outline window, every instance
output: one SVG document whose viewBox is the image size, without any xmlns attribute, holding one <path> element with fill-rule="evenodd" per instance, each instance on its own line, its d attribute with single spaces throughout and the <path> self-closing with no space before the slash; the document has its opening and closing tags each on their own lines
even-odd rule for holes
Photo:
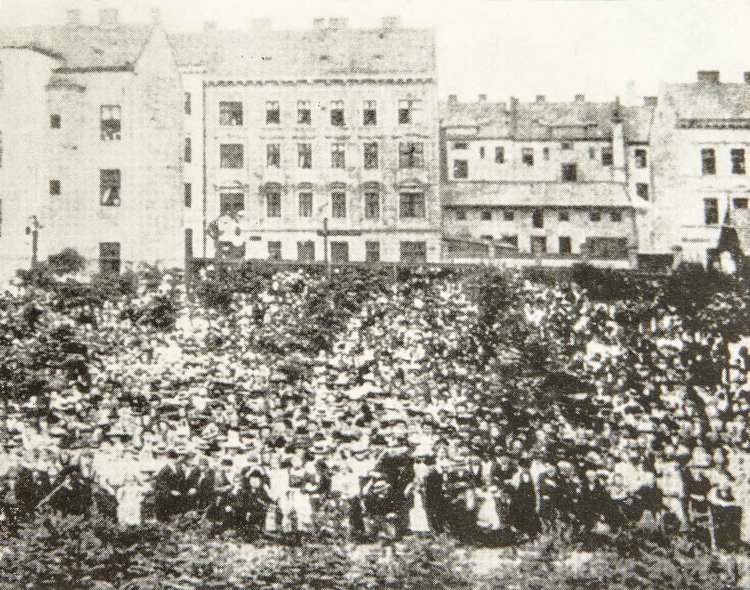
<svg viewBox="0 0 750 590">
<path fill-rule="evenodd" d="M 244 163 L 244 150 L 242 144 L 220 144 L 220 167 L 224 169 L 238 169 L 243 167 Z"/>
<path fill-rule="evenodd" d="M 512 221 L 515 219 L 515 215 L 514 211 L 510 210 L 504 210 L 503 213 L 503 217 L 504 221 Z"/>
<path fill-rule="evenodd" d="M 637 149 L 634 151 L 635 167 L 638 168 L 646 168 L 647 164 L 647 151 L 644 149 Z"/>
<path fill-rule="evenodd" d="M 364 144 L 364 162 L 363 164 L 365 169 L 378 169 L 378 144 L 375 142 L 369 142 Z"/>
<path fill-rule="evenodd" d="M 595 160 L 596 158 L 596 150 L 594 146 L 590 146 L 589 149 L 589 159 L 591 160 Z"/>
<path fill-rule="evenodd" d="M 100 111 L 100 133 L 102 141 L 113 141 L 121 139 L 121 107 L 118 105 L 102 105 Z"/>
<path fill-rule="evenodd" d="M 468 160 L 454 160 L 453 167 L 453 174 L 454 178 L 459 179 L 467 179 L 469 170 L 468 165 Z"/>
<path fill-rule="evenodd" d="M 535 228 L 544 228 L 544 214 L 542 210 L 537 209 L 532 212 L 532 226 Z"/>
<path fill-rule="evenodd" d="M 105 170 L 100 170 L 100 205 L 108 207 L 119 207 L 121 203 L 121 177 L 119 169 L 109 169 Z"/>
<path fill-rule="evenodd" d="M 636 191 L 636 195 L 640 198 L 644 200 L 649 200 L 649 185 L 646 183 L 636 183 L 635 187 Z"/>
<path fill-rule="evenodd" d="M 280 124 L 280 106 L 278 101 L 266 101 L 266 125 L 276 125 Z"/>
<path fill-rule="evenodd" d="M 190 137 L 186 137 L 184 144 L 184 163 L 191 163 L 192 159 L 192 146 Z"/>
<path fill-rule="evenodd" d="M 298 261 L 303 262 L 315 262 L 315 243 L 312 241 L 298 241 L 297 244 L 298 257 Z"/>
<path fill-rule="evenodd" d="M 495 163 L 501 164 L 504 163 L 505 159 L 505 154 L 504 147 L 496 147 L 495 150 Z"/>
<path fill-rule="evenodd" d="M 273 261 L 282 261 L 281 241 L 268 241 L 268 260 Z"/>
<path fill-rule="evenodd" d="M 364 206 L 366 219 L 379 219 L 380 215 L 380 196 L 379 192 L 367 192 L 364 196 L 365 201 Z"/>
<path fill-rule="evenodd" d="M 400 261 L 411 264 L 417 264 L 426 262 L 426 242 L 422 241 L 402 241 L 400 244 Z"/>
<path fill-rule="evenodd" d="M 334 264 L 343 264 L 349 262 L 349 246 L 347 242 L 339 241 L 331 241 L 330 245 L 331 251 L 331 262 Z"/>
<path fill-rule="evenodd" d="M 310 101 L 298 101 L 297 106 L 297 123 L 300 125 L 311 125 L 311 108 Z"/>
<path fill-rule="evenodd" d="M 400 218 L 425 218 L 425 197 L 424 193 L 418 192 L 402 192 L 400 195 Z"/>
<path fill-rule="evenodd" d="M 601 165 L 605 167 L 612 166 L 613 164 L 613 152 L 611 147 L 604 147 L 601 151 Z"/>
<path fill-rule="evenodd" d="M 530 239 L 530 248 L 532 254 L 541 254 L 546 253 L 547 249 L 546 241 L 546 237 L 540 236 L 532 236 Z"/>
<path fill-rule="evenodd" d="M 372 100 L 368 100 L 363 102 L 363 125 L 368 126 L 372 126 L 377 125 L 377 112 L 376 101 Z"/>
<path fill-rule="evenodd" d="M 61 116 L 58 114 L 52 114 L 50 117 L 50 127 L 53 129 L 60 129 L 61 127 Z"/>
<path fill-rule="evenodd" d="M 573 150 L 573 143 L 569 141 L 563 141 L 565 142 L 561 142 L 561 149 L 564 150 Z"/>
<path fill-rule="evenodd" d="M 710 148 L 706 148 L 701 150 L 702 169 L 702 175 L 716 175 L 716 165 L 715 150 Z"/>
<path fill-rule="evenodd" d="M 456 220 L 459 221 L 465 221 L 467 218 L 467 213 L 465 209 L 457 209 L 455 213 L 456 215 Z"/>
<path fill-rule="evenodd" d="M 192 183 L 184 183 L 184 206 L 187 208 L 191 208 L 192 204 Z"/>
<path fill-rule="evenodd" d="M 591 210 L 589 214 L 590 221 L 595 222 L 600 222 L 601 220 L 601 211 L 597 210 Z"/>
<path fill-rule="evenodd" d="M 192 113 L 191 94 L 190 92 L 185 92 L 184 95 L 184 111 L 185 115 L 191 115 Z"/>
<path fill-rule="evenodd" d="M 424 144 L 420 142 L 405 142 L 399 144 L 399 167 L 405 169 L 422 168 L 424 164 Z"/>
<path fill-rule="evenodd" d="M 376 263 L 380 262 L 380 241 L 365 241 L 365 262 L 370 263 Z"/>
<path fill-rule="evenodd" d="M 244 210 L 244 193 L 220 193 L 220 215 L 228 215 L 232 216 L 237 214 L 239 212 Z"/>
<path fill-rule="evenodd" d="M 340 100 L 331 102 L 330 115 L 331 126 L 341 127 L 345 125 L 344 106 L 344 102 Z"/>
<path fill-rule="evenodd" d="M 748 207 L 748 198 L 734 198 L 733 201 L 733 207 L 736 209 L 747 209 Z"/>
<path fill-rule="evenodd" d="M 243 106 L 242 102 L 227 102 L 223 101 L 219 103 L 219 123 L 223 126 L 243 126 Z"/>
<path fill-rule="evenodd" d="M 618 223 L 622 221 L 622 212 L 618 210 L 614 211 L 610 211 L 610 218 L 612 222 Z"/>
<path fill-rule="evenodd" d="M 346 218 L 347 214 L 347 201 L 345 192 L 336 191 L 331 194 L 331 203 L 332 211 L 331 213 L 333 218 Z"/>
<path fill-rule="evenodd" d="M 458 150 L 464 150 L 468 149 L 468 143 L 464 142 L 455 142 L 453 145 L 453 149 Z"/>
<path fill-rule="evenodd" d="M 345 168 L 345 145 L 342 143 L 332 143 L 331 160 L 331 167 L 341 169 Z"/>
<path fill-rule="evenodd" d="M 732 149 L 730 153 L 731 158 L 732 174 L 746 174 L 745 159 L 745 149 Z"/>
<path fill-rule="evenodd" d="M 563 182 L 575 182 L 577 179 L 577 168 L 576 164 L 561 164 L 561 174 Z"/>
<path fill-rule="evenodd" d="M 280 145 L 276 143 L 267 144 L 266 165 L 267 167 L 276 168 L 280 168 L 281 158 Z"/>
<path fill-rule="evenodd" d="M 480 145 L 479 152 L 480 159 L 484 159 L 485 157 L 485 147 Z"/>
<path fill-rule="evenodd" d="M 299 217 L 303 218 L 307 218 L 312 217 L 313 205 L 313 194 L 310 192 L 301 192 L 298 197 L 299 199 Z"/>
<path fill-rule="evenodd" d="M 491 221 L 492 219 L 492 212 L 488 210 L 486 210 L 481 212 L 480 219 L 483 221 Z"/>
<path fill-rule="evenodd" d="M 266 193 L 266 216 L 269 218 L 277 218 L 281 217 L 281 193 L 277 190 L 268 190 Z"/>
<path fill-rule="evenodd" d="M 518 235 L 504 235 L 500 237 L 503 244 L 501 247 L 511 247 L 517 249 L 518 247 Z"/>
<path fill-rule="evenodd" d="M 49 180 L 49 195 L 56 196 L 61 195 L 61 184 L 60 180 Z"/>
<path fill-rule="evenodd" d="M 570 214 L 569 210 L 564 209 L 566 210 L 561 210 L 559 213 L 559 221 L 564 222 L 568 222 L 570 219 Z"/>
<path fill-rule="evenodd" d="M 718 199 L 714 198 L 708 198 L 704 200 L 704 221 L 706 225 L 713 225 L 719 223 L 719 216 Z"/>
<path fill-rule="evenodd" d="M 415 123 L 419 121 L 418 115 L 421 110 L 421 100 L 405 99 L 403 100 L 399 100 L 398 109 L 398 120 L 399 124 L 408 124 Z"/>
<path fill-rule="evenodd" d="M 524 165 L 529 166 L 534 166 L 534 152 L 533 148 L 522 148 L 522 161 Z"/>
<path fill-rule="evenodd" d="M 571 254 L 572 250 L 571 238 L 566 236 L 561 236 L 558 240 L 558 250 L 560 254 Z"/>
<path fill-rule="evenodd" d="M 546 162 L 547 161 L 550 159 L 550 148 L 546 147 L 544 147 L 543 150 L 543 158 Z"/>
<path fill-rule="evenodd" d="M 302 169 L 308 169 L 312 168 L 312 145 L 309 143 L 299 143 L 298 146 L 298 167 Z"/>
<path fill-rule="evenodd" d="M 108 242 L 108 243 L 99 243 L 99 270 L 102 275 L 120 274 L 121 264 L 120 243 Z"/>
</svg>

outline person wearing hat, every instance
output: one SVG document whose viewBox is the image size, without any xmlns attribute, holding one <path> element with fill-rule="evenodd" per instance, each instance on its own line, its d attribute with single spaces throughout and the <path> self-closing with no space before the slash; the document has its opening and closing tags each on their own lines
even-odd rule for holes
<svg viewBox="0 0 750 590">
<path fill-rule="evenodd" d="M 266 481 L 267 477 L 263 469 L 259 467 L 252 467 L 244 473 L 240 488 L 235 495 L 235 511 L 238 521 L 239 531 L 248 542 L 254 540 L 263 532 L 268 508 L 272 501 Z"/>
<path fill-rule="evenodd" d="M 157 475 L 154 481 L 154 512 L 157 519 L 164 522 L 176 515 L 184 512 L 187 505 L 188 482 L 185 473 L 186 455 L 173 447 L 167 453 L 168 462 Z"/>
</svg>

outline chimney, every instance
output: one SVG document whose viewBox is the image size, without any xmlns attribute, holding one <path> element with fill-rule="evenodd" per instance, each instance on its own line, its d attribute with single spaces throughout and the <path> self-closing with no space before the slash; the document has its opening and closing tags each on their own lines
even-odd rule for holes
<svg viewBox="0 0 750 590">
<path fill-rule="evenodd" d="M 453 105 L 457 104 L 458 100 L 458 98 L 456 94 L 449 94 L 448 97 L 448 101 L 447 101 L 449 105 Z"/>
<path fill-rule="evenodd" d="M 329 21 L 329 28 L 337 30 L 342 29 L 346 29 L 348 25 L 348 18 L 330 18 Z"/>
<path fill-rule="evenodd" d="M 112 28 L 118 26 L 118 10 L 114 8 L 104 8 L 99 10 L 99 23 L 101 27 L 106 28 Z"/>
<path fill-rule="evenodd" d="M 479 94 L 478 97 L 478 102 L 481 103 L 486 103 L 487 101 L 487 94 Z"/>
<path fill-rule="evenodd" d="M 387 16 L 382 18 L 382 28 L 386 30 L 391 30 L 400 28 L 401 24 L 400 17 L 396 16 Z"/>
<path fill-rule="evenodd" d="M 265 31 L 270 29 L 272 25 L 272 20 L 269 18 L 255 18 L 250 21 L 250 30 L 254 32 Z"/>
<path fill-rule="evenodd" d="M 152 24 L 156 25 L 161 23 L 161 9 L 158 7 L 154 7 L 150 9 L 151 20 Z"/>
<path fill-rule="evenodd" d="M 203 32 L 205 33 L 209 33 L 214 32 L 218 29 L 216 21 L 204 21 L 203 24 Z"/>
<path fill-rule="evenodd" d="M 578 103 L 581 103 L 585 102 L 585 95 L 583 94 L 576 94 L 574 98 L 574 101 Z"/>
<path fill-rule="evenodd" d="M 67 9 L 66 12 L 66 24 L 69 26 L 79 26 L 81 23 L 81 11 L 77 9 Z"/>
<path fill-rule="evenodd" d="M 703 70 L 697 72 L 697 78 L 698 82 L 710 84 L 718 84 L 720 81 L 720 72 L 716 70 Z"/>
<path fill-rule="evenodd" d="M 314 18 L 313 23 L 313 29 L 317 31 L 325 30 L 326 26 L 326 20 L 323 18 Z"/>
<path fill-rule="evenodd" d="M 538 103 L 544 103 L 546 102 L 546 98 L 545 95 L 537 95 L 535 99 L 535 102 Z"/>
<path fill-rule="evenodd" d="M 511 137 L 515 138 L 517 133 L 518 125 L 518 98 L 514 97 L 510 97 L 510 131 Z"/>
<path fill-rule="evenodd" d="M 657 106 L 658 102 L 658 100 L 657 96 L 644 96 L 643 99 L 643 105 L 653 107 Z"/>
<path fill-rule="evenodd" d="M 746 71 L 743 75 L 745 84 L 750 84 L 750 71 Z"/>
</svg>

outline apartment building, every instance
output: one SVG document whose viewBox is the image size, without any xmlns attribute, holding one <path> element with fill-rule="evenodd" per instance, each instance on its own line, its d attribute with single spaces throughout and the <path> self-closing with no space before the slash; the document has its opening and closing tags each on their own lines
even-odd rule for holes
<svg viewBox="0 0 750 590">
<path fill-rule="evenodd" d="M 531 264 L 562 266 L 581 261 L 615 267 L 631 268 L 637 264 L 638 224 L 650 198 L 648 131 L 653 107 L 651 101 L 640 107 L 623 107 L 617 102 L 590 103 L 580 94 L 571 103 L 549 102 L 541 95 L 528 104 L 512 97 L 508 103 L 491 103 L 482 95 L 475 103 L 461 103 L 453 96 L 444 104 L 442 121 L 444 222 L 446 229 L 445 258 L 451 260 L 483 259 L 494 264 L 517 266 Z"/>
<path fill-rule="evenodd" d="M 721 82 L 718 71 L 700 71 L 692 83 L 666 84 L 660 90 L 651 132 L 652 169 L 654 196 L 641 251 L 673 256 L 677 260 L 711 263 L 717 247 L 722 224 L 732 223 L 733 211 L 747 209 L 750 198 L 750 180 L 748 176 L 746 159 L 750 154 L 750 73 L 745 73 L 743 82 Z"/>
<path fill-rule="evenodd" d="M 19 267 L 28 267 L 32 254 L 31 234 L 37 229 L 36 246 L 39 260 L 66 247 L 73 247 L 92 262 L 92 270 L 118 270 L 129 263 L 144 262 L 175 266 L 183 261 L 183 204 L 179 194 L 182 90 L 179 74 L 169 41 L 156 16 L 150 25 L 136 26 L 119 24 L 116 10 L 102 9 L 98 24 L 83 25 L 78 11 L 69 11 L 67 23 L 61 26 L 0 29 L 0 263 L 0 278 L 7 281 Z"/>
<path fill-rule="evenodd" d="M 345 19 L 317 19 L 309 31 L 276 31 L 266 19 L 254 22 L 249 32 L 220 31 L 209 22 L 202 32 L 172 36 L 185 90 L 184 121 L 185 218 L 190 246 L 197 257 L 210 258 L 217 254 L 234 258 L 303 261 L 431 262 L 439 260 L 441 216 L 438 187 L 438 112 L 433 34 L 429 31 L 403 28 L 396 18 L 387 18 L 376 29 L 350 29 Z"/>
</svg>

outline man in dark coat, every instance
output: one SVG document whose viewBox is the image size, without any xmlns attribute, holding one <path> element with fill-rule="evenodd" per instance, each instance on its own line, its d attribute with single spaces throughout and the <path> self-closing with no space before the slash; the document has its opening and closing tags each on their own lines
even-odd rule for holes
<svg viewBox="0 0 750 590">
<path fill-rule="evenodd" d="M 20 516 L 27 516 L 33 513 L 38 503 L 44 499 L 52 490 L 49 475 L 44 471 L 40 469 L 36 466 L 24 463 L 18 469 L 16 477 L 15 490 L 15 494 L 19 506 Z"/>
<path fill-rule="evenodd" d="M 395 519 L 394 523 L 397 537 L 403 535 L 408 528 L 408 504 L 405 492 L 410 483 L 414 480 L 415 475 L 414 464 L 403 439 L 392 438 L 393 444 L 385 452 L 379 461 L 376 470 L 382 474 L 389 487 L 386 503 L 389 513 Z"/>
<path fill-rule="evenodd" d="M 161 521 L 165 521 L 177 514 L 183 513 L 187 504 L 186 499 L 188 489 L 185 475 L 184 456 L 175 450 L 170 450 L 167 456 L 170 462 L 161 469 L 154 481 L 154 510 L 156 518 Z"/>
<path fill-rule="evenodd" d="M 264 482 L 265 474 L 260 468 L 254 468 L 247 472 L 236 498 L 236 512 L 239 518 L 241 530 L 248 540 L 255 539 L 263 532 L 267 510 L 271 500 L 267 487 Z"/>
<path fill-rule="evenodd" d="M 444 489 L 444 475 L 436 466 L 436 462 L 434 456 L 429 456 L 423 457 L 428 470 L 424 480 L 424 487 L 425 509 L 430 527 L 437 534 L 441 534 L 446 530 L 446 526 L 448 515 L 448 507 Z"/>
</svg>

